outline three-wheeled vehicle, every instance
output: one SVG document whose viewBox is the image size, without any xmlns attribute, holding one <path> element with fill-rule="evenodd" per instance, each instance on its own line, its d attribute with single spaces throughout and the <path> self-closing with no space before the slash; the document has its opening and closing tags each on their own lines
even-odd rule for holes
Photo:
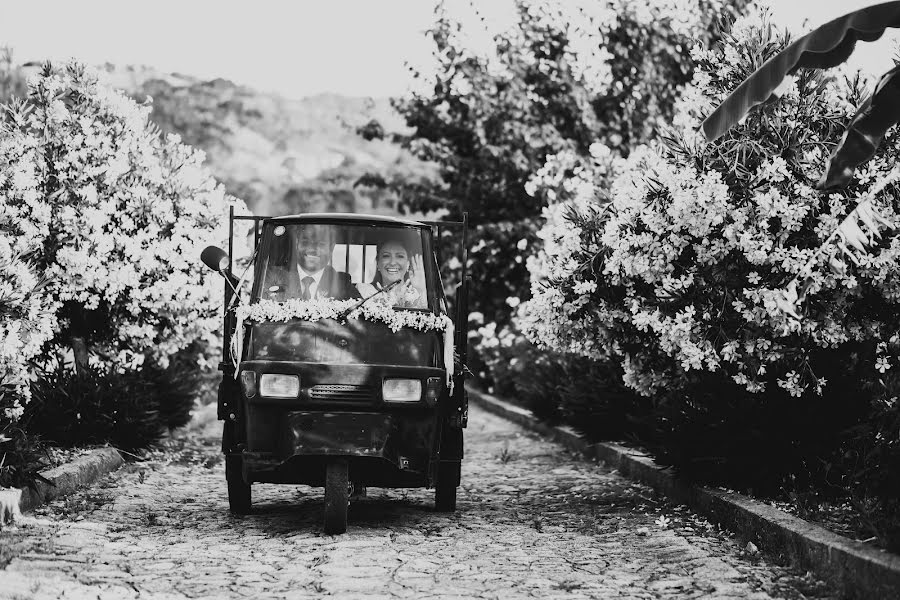
<svg viewBox="0 0 900 600">
<path fill-rule="evenodd" d="M 208 246 L 201 258 L 205 264 L 225 277 L 223 377 L 218 392 L 218 418 L 224 421 L 223 440 L 229 506 L 235 515 L 251 511 L 251 486 L 256 482 L 303 484 L 325 488 L 324 531 L 343 534 L 347 526 L 349 499 L 367 487 L 434 487 L 436 511 L 455 511 L 468 403 L 464 385 L 467 334 L 466 222 L 430 222 L 356 214 L 308 214 L 280 217 L 236 216 L 231 212 L 229 252 Z M 251 220 L 253 285 L 248 297 L 231 264 L 235 221 Z M 441 238 L 452 237 L 462 272 L 453 297 L 446 297 L 439 267 Z"/>
</svg>

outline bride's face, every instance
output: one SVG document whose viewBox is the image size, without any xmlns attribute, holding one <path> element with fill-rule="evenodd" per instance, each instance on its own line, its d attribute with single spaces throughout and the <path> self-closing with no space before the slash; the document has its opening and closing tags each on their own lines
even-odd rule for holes
<svg viewBox="0 0 900 600">
<path fill-rule="evenodd" d="M 377 258 L 377 269 L 381 276 L 383 284 L 389 284 L 402 278 L 406 273 L 409 267 L 409 260 L 408 253 L 402 245 L 394 242 L 386 242 L 379 250 Z"/>
</svg>

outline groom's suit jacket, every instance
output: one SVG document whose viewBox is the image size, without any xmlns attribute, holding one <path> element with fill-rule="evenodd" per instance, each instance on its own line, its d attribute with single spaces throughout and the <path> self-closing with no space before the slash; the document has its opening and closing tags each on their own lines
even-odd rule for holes
<svg viewBox="0 0 900 600">
<path fill-rule="evenodd" d="M 293 298 L 301 298 L 302 288 L 300 273 L 296 268 L 273 267 L 268 270 L 260 294 L 260 298 L 282 301 Z M 329 265 L 324 270 L 316 292 L 316 298 L 330 298 L 341 300 L 359 298 L 360 294 L 352 283 L 349 274 L 337 271 Z"/>
</svg>

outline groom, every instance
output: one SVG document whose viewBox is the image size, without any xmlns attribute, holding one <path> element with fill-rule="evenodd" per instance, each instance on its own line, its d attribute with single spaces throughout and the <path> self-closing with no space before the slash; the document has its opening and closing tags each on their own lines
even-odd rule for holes
<svg viewBox="0 0 900 600">
<path fill-rule="evenodd" d="M 293 232 L 295 239 L 293 266 L 286 269 L 275 269 L 268 274 L 266 287 L 263 291 L 263 297 L 281 300 L 296 298 L 301 299 L 330 298 L 341 300 L 360 297 L 348 274 L 337 271 L 329 264 L 335 244 L 332 226 L 317 224 L 297 226 Z"/>
</svg>

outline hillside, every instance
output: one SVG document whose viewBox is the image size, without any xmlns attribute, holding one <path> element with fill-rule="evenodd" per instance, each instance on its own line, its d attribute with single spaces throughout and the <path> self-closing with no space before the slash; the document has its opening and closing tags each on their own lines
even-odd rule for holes
<svg viewBox="0 0 900 600">
<path fill-rule="evenodd" d="M 256 214 L 283 214 L 305 210 L 327 210 L 395 213 L 395 199 L 380 190 L 352 186 L 366 171 L 417 178 L 429 176 L 430 169 L 388 140 L 367 141 L 356 134 L 356 128 L 376 118 L 388 132 L 403 130 L 403 122 L 391 107 L 388 99 L 364 99 L 325 94 L 298 100 L 286 99 L 274 94 L 261 92 L 221 79 L 205 81 L 179 74 L 164 74 L 148 68 L 107 65 L 103 67 L 110 82 L 140 101 L 153 98 L 152 118 L 165 133 L 178 133 L 185 142 L 206 151 L 209 167 L 229 192 L 245 199 Z"/>
</svg>

